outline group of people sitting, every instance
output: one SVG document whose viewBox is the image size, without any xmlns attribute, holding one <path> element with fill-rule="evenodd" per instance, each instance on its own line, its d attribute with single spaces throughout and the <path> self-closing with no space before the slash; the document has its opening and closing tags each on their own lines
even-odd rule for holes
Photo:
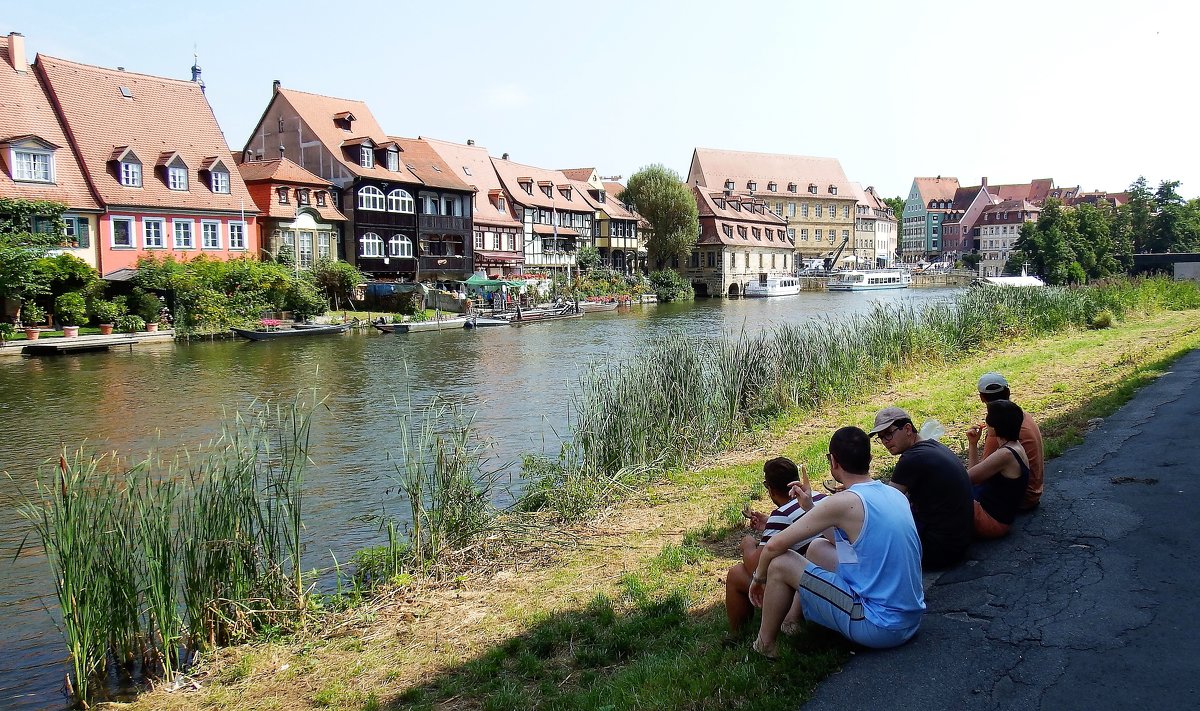
<svg viewBox="0 0 1200 711">
<path fill-rule="evenodd" d="M 813 492 L 805 472 L 785 457 L 773 458 L 764 464 L 764 486 L 776 508 L 768 515 L 747 510 L 743 513 L 759 536 L 745 536 L 740 543 L 742 561 L 730 569 L 726 578 L 726 604 L 731 631 L 738 634 L 749 621 L 754 607 L 762 608 L 762 621 L 753 649 L 774 659 L 778 634 L 794 632 L 803 619 L 822 625 L 865 647 L 886 648 L 902 645 L 916 633 L 925 609 L 921 571 L 945 569 L 964 561 L 972 538 L 999 538 L 1008 533 L 1019 511 L 1035 509 L 1042 495 L 1044 454 L 1040 430 L 1033 418 L 1012 401 L 1008 382 L 999 372 L 982 375 L 976 388 L 987 409 L 985 423 L 967 430 L 968 464 L 941 442 L 923 438 L 909 414 L 896 406 L 880 410 L 869 433 L 855 426 L 839 428 L 831 437 L 827 455 L 835 493 L 826 496 Z M 899 456 L 889 484 L 871 477 L 871 437 L 876 437 L 890 454 Z"/>
</svg>

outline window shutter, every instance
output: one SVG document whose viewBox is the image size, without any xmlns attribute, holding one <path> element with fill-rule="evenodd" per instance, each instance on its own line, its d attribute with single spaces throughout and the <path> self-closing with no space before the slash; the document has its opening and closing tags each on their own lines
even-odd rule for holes
<svg viewBox="0 0 1200 711">
<path fill-rule="evenodd" d="M 85 218 L 79 218 L 76 222 L 76 232 L 77 246 L 80 248 L 86 248 L 90 247 L 89 221 Z"/>
</svg>

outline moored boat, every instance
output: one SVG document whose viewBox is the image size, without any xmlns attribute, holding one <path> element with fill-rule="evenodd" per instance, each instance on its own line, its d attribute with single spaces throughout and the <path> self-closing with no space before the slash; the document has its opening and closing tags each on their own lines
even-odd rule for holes
<svg viewBox="0 0 1200 711">
<path fill-rule="evenodd" d="M 351 327 L 347 324 L 322 325 L 307 325 L 297 328 L 282 328 L 270 330 L 256 330 L 236 328 L 231 329 L 236 335 L 253 341 L 271 340 L 290 337 L 322 335 L 328 334 L 343 333 Z"/>
<path fill-rule="evenodd" d="M 843 272 L 836 276 L 827 283 L 827 289 L 831 291 L 865 291 L 908 288 L 911 282 L 911 276 L 907 271 L 896 269 L 884 269 L 882 270 L 851 270 Z"/>
<path fill-rule="evenodd" d="M 436 319 L 425 321 L 407 322 L 387 324 L 374 324 L 375 328 L 386 333 L 403 333 L 457 329 L 465 328 L 470 318 L 465 316 L 455 316 L 455 317 Z"/>
<path fill-rule="evenodd" d="M 771 297 L 797 295 L 801 290 L 799 279 L 793 276 L 769 276 L 761 275 L 757 282 L 751 282 L 746 285 L 744 292 L 744 297 Z"/>
<path fill-rule="evenodd" d="M 578 304 L 581 312 L 599 312 L 616 310 L 619 304 L 617 301 L 604 302 L 602 301 L 582 301 Z"/>
</svg>

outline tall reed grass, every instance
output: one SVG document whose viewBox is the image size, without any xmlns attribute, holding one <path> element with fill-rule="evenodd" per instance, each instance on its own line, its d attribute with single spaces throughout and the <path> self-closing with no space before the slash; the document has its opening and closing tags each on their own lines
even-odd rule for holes
<svg viewBox="0 0 1200 711">
<path fill-rule="evenodd" d="M 151 456 L 129 467 L 107 455 L 96 456 L 81 448 L 63 453 L 55 465 L 45 467 L 21 510 L 44 549 L 53 574 L 70 665 L 67 688 L 82 705 L 95 695 L 97 680 L 108 672 L 169 679 L 200 650 L 246 637 L 267 624 L 289 627 L 301 622 L 307 606 L 306 583 L 300 567 L 303 474 L 307 461 L 311 407 L 295 403 L 289 406 L 262 404 L 236 415 L 214 442 L 168 461 Z"/>
</svg>

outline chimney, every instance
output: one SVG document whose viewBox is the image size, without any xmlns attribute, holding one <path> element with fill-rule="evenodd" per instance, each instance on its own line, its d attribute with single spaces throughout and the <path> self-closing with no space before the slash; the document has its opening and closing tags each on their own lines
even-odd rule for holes
<svg viewBox="0 0 1200 711">
<path fill-rule="evenodd" d="M 25 39 L 22 33 L 16 32 L 11 32 L 8 37 L 9 43 L 9 50 L 10 60 L 14 69 L 18 72 L 23 73 L 27 72 L 28 66 L 25 50 Z"/>
<path fill-rule="evenodd" d="M 503 152 L 501 159 L 504 160 L 509 160 L 509 153 L 505 152 L 504 154 Z"/>
<path fill-rule="evenodd" d="M 986 188 L 988 185 L 988 180 L 986 176 L 981 177 L 981 183 L 982 187 Z"/>
<path fill-rule="evenodd" d="M 273 87 L 272 91 L 273 95 L 279 91 L 281 87 L 281 81 L 277 79 L 273 81 Z"/>
<path fill-rule="evenodd" d="M 474 146 L 475 144 L 474 140 L 472 139 L 468 139 L 466 143 L 466 145 L 470 146 Z"/>
<path fill-rule="evenodd" d="M 125 70 L 126 69 L 122 66 L 119 66 L 116 68 L 118 72 L 119 71 L 124 72 Z"/>
</svg>

